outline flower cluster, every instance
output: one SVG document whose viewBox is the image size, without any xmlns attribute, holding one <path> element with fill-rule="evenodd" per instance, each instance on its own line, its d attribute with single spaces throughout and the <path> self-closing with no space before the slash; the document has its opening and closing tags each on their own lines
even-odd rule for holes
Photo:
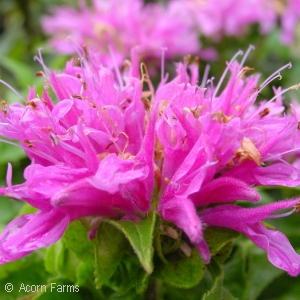
<svg viewBox="0 0 300 300">
<path fill-rule="evenodd" d="M 141 61 L 157 59 L 161 54 L 161 48 L 166 48 L 166 58 L 172 58 L 189 53 L 210 59 L 215 57 L 216 53 L 210 48 L 200 50 L 199 36 L 203 36 L 218 40 L 225 35 L 238 36 L 245 34 L 253 24 L 260 24 L 260 30 L 262 34 L 269 33 L 276 25 L 279 18 L 281 25 L 281 41 L 286 44 L 292 43 L 294 39 L 295 28 L 300 16 L 300 5 L 298 0 L 278 1 L 261 0 L 241 1 L 228 0 L 224 1 L 216 0 L 173 0 L 164 5 L 158 3 L 144 4 L 142 0 L 109 1 L 99 0 L 94 0 L 92 8 L 88 8 L 80 1 L 80 12 L 70 7 L 59 7 L 53 8 L 53 15 L 43 17 L 42 23 L 45 33 L 51 36 L 50 44 L 61 53 L 74 54 L 76 47 L 73 42 L 87 46 L 91 50 L 96 50 L 100 62 L 109 67 L 112 61 L 109 46 L 116 55 L 117 64 L 121 65 L 125 59 L 129 57 L 132 47 L 137 47 Z"/>
<path fill-rule="evenodd" d="M 265 34 L 271 31 L 276 25 L 279 18 L 281 25 L 281 42 L 288 44 L 293 43 L 295 28 L 300 16 L 300 5 L 299 1 L 292 0 L 284 1 L 254 0 L 245 2 L 238 2 L 231 0 L 222 1 L 216 0 L 201 1 L 195 0 L 181 1 L 183 0 L 174 0 L 180 3 L 182 7 L 186 6 L 192 16 L 194 16 L 198 28 L 202 34 L 216 40 L 220 39 L 223 35 L 238 36 L 245 34 L 248 30 L 250 25 L 255 24 L 259 24 L 261 33 Z"/>
<path fill-rule="evenodd" d="M 256 203 L 260 200 L 260 196 L 253 186 L 297 186 L 300 182 L 300 170 L 283 157 L 287 154 L 298 150 L 297 143 L 299 139 L 299 126 L 295 114 L 285 116 L 281 96 L 285 91 L 275 90 L 275 95 L 270 101 L 263 101 L 258 105 L 253 104 L 261 90 L 275 78 L 280 77 L 278 73 L 273 74 L 263 83 L 258 85 L 259 74 L 255 74 L 245 79 L 245 74 L 253 69 L 243 66 L 247 53 L 240 64 L 234 58 L 229 63 L 217 87 L 204 88 L 204 84 L 207 78 L 203 77 L 201 87 L 196 85 L 197 77 L 192 67 L 188 76 L 184 65 L 179 65 L 176 78 L 168 83 L 162 82 L 157 91 L 155 99 L 163 106 L 156 124 L 156 132 L 159 142 L 159 149 L 163 149 L 162 180 L 160 203 L 158 209 L 163 219 L 173 222 L 187 234 L 190 240 L 198 249 L 206 264 L 210 259 L 209 250 L 202 236 L 203 226 L 219 226 L 234 229 L 244 234 L 260 247 L 267 251 L 269 260 L 277 267 L 285 270 L 294 276 L 300 273 L 300 257 L 293 249 L 284 235 L 278 231 L 265 228 L 261 223 L 264 219 L 277 217 L 271 212 L 294 207 L 293 211 L 297 210 L 299 200 L 284 201 L 250 209 L 242 208 L 235 204 L 225 204 L 223 203 L 239 200 L 248 201 Z M 219 91 L 227 71 L 232 74 L 223 92 Z M 217 206 L 210 207 L 211 203 Z"/>
<path fill-rule="evenodd" d="M 216 39 L 220 39 L 224 35 L 239 36 L 246 32 L 251 24 L 259 23 L 263 34 L 269 31 L 273 28 L 276 22 L 275 0 L 273 4 L 272 1 L 256 0 L 244 2 L 238 2 L 231 0 L 222 1 L 216 0 L 203 1 L 191 0 L 184 4 L 185 1 L 179 0 L 175 0 L 180 2 L 182 6 L 186 5 L 195 19 L 195 21 L 201 33 L 206 36 Z"/>
<path fill-rule="evenodd" d="M 281 96 L 285 91 L 275 90 L 275 96 L 270 100 L 255 104 L 258 95 L 263 88 L 280 75 L 279 70 L 258 86 L 259 75 L 244 76 L 253 69 L 243 66 L 251 46 L 239 63 L 237 57 L 241 51 L 229 62 L 216 88 L 206 72 L 199 86 L 198 61 L 177 64 L 177 76 L 169 82 L 164 75 L 155 92 L 145 66 L 141 66 L 141 80 L 136 63 L 128 64 L 123 74 L 98 65 L 93 61 L 93 57 L 81 58 L 81 66 L 76 66 L 72 61 L 67 64 L 64 72 L 56 73 L 45 68 L 37 74 L 44 77 L 45 83 L 42 97 L 36 96 L 35 89 L 31 89 L 24 104 L 15 103 L 7 106 L 3 101 L 0 116 L 0 134 L 9 139 L 19 141 L 32 163 L 24 171 L 25 183 L 16 185 L 11 184 L 12 169 L 8 166 L 7 187 L 0 188 L 0 194 L 18 201 L 23 200 L 38 209 L 37 213 L 18 217 L 10 223 L 1 235 L 0 262 L 5 263 L 19 258 L 39 248 L 51 245 L 62 236 L 70 221 L 87 216 L 121 218 L 137 221 L 153 208 L 152 201 L 158 197 L 157 209 L 163 221 L 172 222 L 185 233 L 191 244 L 196 246 L 204 262 L 209 264 L 210 252 L 203 235 L 204 226 L 227 227 L 241 232 L 267 252 L 270 262 L 294 276 L 300 274 L 300 256 L 294 251 L 287 238 L 277 230 L 266 228 L 261 222 L 265 219 L 284 216 L 299 209 L 299 199 L 288 200 L 252 208 L 242 208 L 237 200 L 257 203 L 261 197 L 253 186 L 264 185 L 279 185 L 292 187 L 300 184 L 300 170 L 290 162 L 288 154 L 299 144 L 299 128 L 296 112 L 286 115 Z M 290 212 L 279 215 L 271 213 L 288 208 Z M 228 72 L 231 76 L 221 92 L 221 87 Z M 54 92 L 57 100 L 50 99 L 49 86 Z M 37 59 L 43 64 L 41 55 Z M 142 89 L 147 85 L 149 90 Z"/>
<path fill-rule="evenodd" d="M 129 76 L 123 79 L 117 87 L 112 72 L 107 69 L 84 63 L 86 67 L 76 67 L 69 61 L 64 72 L 57 74 L 47 69 L 37 74 L 45 77 L 45 85 L 42 97 L 37 97 L 35 89 L 31 89 L 25 104 L 15 103 L 8 106 L 3 101 L 0 119 L 0 135 L 13 140 L 18 140 L 33 163 L 25 169 L 24 176 L 27 182 L 12 187 L 11 180 L 12 171 L 10 165 L 7 174 L 7 188 L 1 188 L 0 194 L 18 200 L 23 199 L 40 211 L 35 214 L 18 218 L 10 224 L 1 236 L 1 263 L 17 259 L 38 248 L 50 245 L 61 237 L 71 220 L 90 215 L 117 217 L 124 214 L 129 215 L 143 214 L 150 209 L 150 201 L 154 183 L 153 170 L 154 129 L 149 127 L 145 134 L 145 122 L 146 114 L 142 101 L 143 93 L 139 79 Z M 56 104 L 49 98 L 48 85 L 52 88 L 58 100 Z M 41 57 L 36 58 L 42 62 Z"/>
<path fill-rule="evenodd" d="M 171 3 L 166 6 L 158 3 L 145 4 L 140 0 L 109 1 L 101 0 L 94 0 L 92 9 L 87 8 L 82 1 L 80 4 L 80 11 L 70 7 L 53 7 L 53 16 L 47 16 L 42 19 L 42 23 L 45 33 L 53 36 L 49 43 L 62 53 L 74 54 L 75 50 L 74 41 L 81 46 L 86 45 L 89 49 L 89 51 L 96 50 L 96 54 L 100 62 L 106 66 L 110 66 L 112 62 L 111 50 L 115 55 L 116 64 L 121 65 L 126 58 L 129 58 L 133 47 L 135 47 L 141 61 L 150 61 L 154 59 L 158 59 L 161 55 L 161 49 L 166 47 L 166 58 L 172 58 L 178 56 L 186 55 L 186 53 L 195 54 L 199 52 L 199 46 L 197 32 L 193 29 L 194 25 L 187 10 L 182 10 L 180 5 L 176 3 Z"/>
</svg>

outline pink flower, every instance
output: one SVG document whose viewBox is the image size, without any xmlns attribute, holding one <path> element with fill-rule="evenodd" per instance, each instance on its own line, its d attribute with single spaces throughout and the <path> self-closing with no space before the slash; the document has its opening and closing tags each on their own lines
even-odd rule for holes
<svg viewBox="0 0 300 300">
<path fill-rule="evenodd" d="M 224 35 L 235 36 L 239 36 L 247 34 L 250 28 L 253 24 L 259 24 L 261 33 L 266 34 L 273 30 L 276 26 L 279 18 L 281 22 L 281 41 L 285 44 L 291 44 L 294 40 L 295 27 L 299 21 L 300 15 L 300 5 L 298 0 L 277 1 L 261 0 L 238 1 L 232 0 L 172 0 L 184 9 L 189 10 L 191 16 L 194 17 L 194 21 L 198 28 L 200 34 L 204 36 L 209 37 L 215 40 L 220 40 Z"/>
<path fill-rule="evenodd" d="M 192 15 L 195 17 L 195 21 L 198 26 L 200 33 L 206 36 L 212 37 L 214 39 L 219 39 L 224 35 L 238 36 L 246 33 L 249 29 L 250 25 L 259 23 L 261 27 L 261 31 L 264 33 L 269 32 L 274 26 L 276 22 L 276 13 L 272 4 L 271 1 L 265 0 L 236 1 L 232 0 L 227 0 L 223 1 L 217 0 L 209 0 L 205 1 L 199 0 L 190 0 L 186 1 L 178 0 L 174 0 L 181 2 L 182 6 L 188 6 Z"/>
<path fill-rule="evenodd" d="M 281 14 L 281 24 L 282 28 L 281 37 L 281 41 L 285 44 L 290 44 L 294 42 L 294 37 L 297 26 L 297 23 L 299 23 L 300 15 L 300 2 L 297 0 L 288 0 L 287 2 L 287 6 L 282 8 L 280 6 L 279 11 Z"/>
<path fill-rule="evenodd" d="M 220 81 L 216 87 L 204 87 L 207 80 L 205 76 L 200 87 L 195 85 L 198 79 L 193 64 L 190 68 L 190 77 L 186 71 L 187 66 L 178 64 L 177 77 L 168 83 L 162 80 L 155 97 L 155 101 L 160 103 L 160 113 L 156 125 L 156 133 L 159 141 L 156 151 L 164 159 L 160 161 L 162 183 L 160 191 L 160 201 L 158 209 L 163 219 L 173 222 L 186 233 L 190 240 L 198 249 L 204 261 L 209 262 L 210 256 L 203 237 L 203 230 L 201 210 L 210 204 L 221 204 L 225 202 L 240 200 L 258 202 L 260 198 L 258 192 L 252 186 L 259 185 L 273 186 L 271 185 L 296 186 L 300 184 L 300 170 L 295 166 L 285 159 L 285 154 L 295 148 L 296 142 L 299 137 L 298 122 L 294 115 L 285 115 L 280 95 L 287 90 L 275 90 L 275 97 L 268 101 L 262 101 L 258 106 L 254 103 L 260 91 L 271 81 L 280 76 L 277 72 L 273 74 L 262 84 L 258 85 L 259 76 L 255 74 L 245 79 L 245 74 L 252 70 L 242 66 L 251 48 L 250 46 L 241 63 L 237 62 L 235 57 L 230 61 Z M 219 91 L 228 70 L 231 74 L 229 80 L 223 91 Z M 229 224 L 223 226 L 231 228 Z"/>
<path fill-rule="evenodd" d="M 161 57 L 161 50 L 163 47 L 167 48 L 166 58 L 171 58 L 188 53 L 196 55 L 199 51 L 199 45 L 197 33 L 194 29 L 194 24 L 189 16 L 189 12 L 175 3 L 171 3 L 166 6 L 158 3 L 144 4 L 142 0 L 130 0 L 116 1 L 94 0 L 91 10 L 87 8 L 83 1 L 80 2 L 80 11 L 69 7 L 57 7 L 53 9 L 53 15 L 42 18 L 42 25 L 46 33 L 52 36 L 50 43 L 60 52 L 72 54 L 76 53 L 76 51 L 73 40 L 80 45 L 86 45 L 89 51 L 97 55 L 98 61 L 107 66 L 111 66 L 112 60 L 109 47 L 114 52 L 117 64 L 121 65 L 125 59 L 130 57 L 131 48 L 136 47 L 140 58 L 142 61 L 146 60 L 150 61 Z"/>
<path fill-rule="evenodd" d="M 119 218 L 123 216 L 144 215 L 150 208 L 154 179 L 153 155 L 154 149 L 154 122 L 153 113 L 146 112 L 142 100 L 142 86 L 138 78 L 133 77 L 129 71 L 127 77 L 121 78 L 118 85 L 111 70 L 82 62 L 86 67 L 75 67 L 70 61 L 67 65 L 64 73 L 55 73 L 45 68 L 44 78 L 46 82 L 42 97 L 35 96 L 35 89 L 31 89 L 25 104 L 14 103 L 8 106 L 4 102 L 0 118 L 0 134 L 10 139 L 19 141 L 24 150 L 32 162 L 24 171 L 25 183 L 12 186 L 11 180 L 12 171 L 10 164 L 7 173 L 7 188 L 0 188 L 0 194 L 18 200 L 23 200 L 39 210 L 37 214 L 20 217 L 10 223 L 0 237 L 1 245 L 0 264 L 22 257 L 36 249 L 50 245 L 61 237 L 70 221 L 85 216 L 103 216 Z M 52 88 L 57 98 L 56 105 L 47 92 L 47 85 Z M 42 63 L 41 57 L 36 57 Z"/>
<path fill-rule="evenodd" d="M 254 242 L 258 246 L 266 251 L 270 262 L 275 266 L 288 272 L 292 276 L 297 276 L 300 272 L 300 256 L 294 250 L 285 235 L 276 229 L 268 229 L 261 223 L 264 219 L 280 217 L 285 215 L 272 215 L 273 212 L 284 209 L 299 206 L 299 199 L 291 200 L 282 201 L 255 208 L 242 208 L 235 205 L 222 205 L 212 208 L 207 209 L 201 212 L 201 221 L 208 225 L 231 228 L 242 233 Z"/>
</svg>

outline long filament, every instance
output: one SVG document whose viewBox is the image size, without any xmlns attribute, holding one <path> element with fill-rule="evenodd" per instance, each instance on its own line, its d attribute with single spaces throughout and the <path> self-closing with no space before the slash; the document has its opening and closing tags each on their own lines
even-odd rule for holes
<svg viewBox="0 0 300 300">
<path fill-rule="evenodd" d="M 0 79 L 0 83 L 4 84 L 6 86 L 12 91 L 22 100 L 26 103 L 26 99 L 11 86 L 7 83 L 4 81 Z"/>
<path fill-rule="evenodd" d="M 121 74 L 117 64 L 115 56 L 111 46 L 109 46 L 109 50 L 112 58 L 114 68 L 116 73 L 120 88 L 123 89 L 124 87 L 124 86 Z"/>
<path fill-rule="evenodd" d="M 243 54 L 243 51 L 241 50 L 239 50 L 233 57 L 227 65 L 227 66 L 221 77 L 215 90 L 213 96 L 213 98 L 215 98 L 228 72 L 230 67 L 236 59 L 238 56 Z"/>
</svg>

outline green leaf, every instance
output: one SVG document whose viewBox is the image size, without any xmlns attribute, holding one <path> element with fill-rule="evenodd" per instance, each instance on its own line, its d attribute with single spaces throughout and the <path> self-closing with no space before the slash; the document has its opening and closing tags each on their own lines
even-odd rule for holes
<svg viewBox="0 0 300 300">
<path fill-rule="evenodd" d="M 88 285 L 90 284 L 90 281 L 94 279 L 94 265 L 91 263 L 87 263 L 81 262 L 76 271 L 76 279 L 77 277 L 76 283 L 81 286 Z"/>
<path fill-rule="evenodd" d="M 265 289 L 279 276 L 285 272 L 276 268 L 268 261 L 266 253 L 247 239 L 241 236 L 241 238 L 237 239 L 235 243 L 235 251 L 231 258 L 224 264 L 225 275 L 224 278 L 224 286 L 235 296 L 245 300 L 253 300 L 257 299 L 264 289 Z"/>
<path fill-rule="evenodd" d="M 161 240 L 164 240 L 164 236 L 162 236 L 160 231 L 161 223 L 161 219 L 158 217 L 157 216 L 156 224 L 154 232 L 154 240 L 155 254 L 158 255 L 158 256 L 162 262 L 166 264 L 168 263 L 164 256 L 162 246 L 163 241 Z"/>
<path fill-rule="evenodd" d="M 204 295 L 202 299 L 203 300 L 237 300 L 237 298 L 234 298 L 223 286 L 223 273 L 221 273 L 215 280 L 215 282 L 211 290 Z"/>
<path fill-rule="evenodd" d="M 137 257 L 131 248 L 127 240 L 125 240 L 128 248 L 126 252 L 126 247 L 121 260 L 113 275 L 106 284 L 104 288 L 109 287 L 113 293 L 109 296 L 113 295 L 117 298 L 117 295 L 122 295 L 133 290 L 135 294 L 141 294 L 145 292 L 148 287 L 148 281 L 150 276 L 142 267 Z"/>
<path fill-rule="evenodd" d="M 54 244 L 50 246 L 46 249 L 45 264 L 45 269 L 50 273 L 54 275 L 58 275 L 57 266 L 57 260 L 60 252 L 63 251 L 63 245 L 61 241 L 61 239 Z"/>
<path fill-rule="evenodd" d="M 105 284 L 109 285 L 109 280 L 115 272 L 124 255 L 129 247 L 129 245 L 123 233 L 114 226 L 109 223 L 103 222 L 99 225 L 96 236 L 94 240 L 95 250 L 95 258 L 96 262 L 95 271 L 95 276 L 96 284 L 97 288 L 101 288 Z"/>
<path fill-rule="evenodd" d="M 210 252 L 212 256 L 216 255 L 226 244 L 236 238 L 240 235 L 239 233 L 233 230 L 225 228 L 217 227 L 209 227 L 205 230 L 204 234 L 204 238 L 208 245 L 210 249 Z"/>
<path fill-rule="evenodd" d="M 279 276 L 285 272 L 279 269 L 274 266 L 268 261 L 266 253 L 261 249 L 254 245 L 248 255 L 248 268 L 246 277 L 247 283 L 244 295 L 244 300 L 255 300 L 268 285 Z"/>
<path fill-rule="evenodd" d="M 140 269 L 136 274 L 136 282 L 135 284 L 136 288 L 136 292 L 139 294 L 143 293 L 147 290 L 149 283 L 150 276 L 144 269 L 140 268 Z"/>
<path fill-rule="evenodd" d="M 136 255 L 132 252 L 130 252 L 127 258 L 126 257 L 123 261 L 126 267 L 128 273 L 127 280 L 127 282 L 130 276 L 131 278 L 132 284 L 130 285 L 135 287 L 135 289 L 136 293 L 140 294 L 144 292 L 145 292 L 148 287 L 148 283 L 150 276 L 141 266 L 141 265 Z"/>
<path fill-rule="evenodd" d="M 121 293 L 115 293 L 109 296 L 111 297 L 107 298 L 110 300 L 143 300 L 143 297 L 140 295 L 136 293 L 134 289 L 131 289 L 131 290 Z"/>
<path fill-rule="evenodd" d="M 29 292 L 26 291 L 25 287 L 28 285 L 34 287 L 38 285 L 43 285 L 47 284 L 47 279 L 49 274 L 45 270 L 43 264 L 43 256 L 41 251 L 35 251 L 35 252 L 14 262 L 8 263 L 0 266 L 0 273 L 1 277 L 0 284 L 0 300 L 12 300 L 20 298 L 18 297 L 28 296 Z M 5 291 L 4 287 L 6 283 L 11 283 L 13 286 L 13 291 L 9 293 Z"/>
<path fill-rule="evenodd" d="M 202 278 L 204 274 L 205 266 L 199 254 L 198 250 L 194 247 L 192 250 L 192 253 L 190 257 L 186 257 L 184 254 L 179 251 L 174 252 L 165 256 L 169 264 L 164 264 L 158 259 L 153 274 L 153 276 L 164 281 L 173 285 L 180 288 L 190 288 L 198 284 Z"/>
<path fill-rule="evenodd" d="M 115 226 L 122 231 L 129 241 L 139 259 L 141 264 L 147 273 L 151 274 L 153 270 L 153 254 L 154 252 L 152 244 L 153 240 L 153 235 L 155 224 L 156 214 L 153 213 L 147 218 L 139 222 L 127 221 L 118 221 L 110 220 L 109 222 Z"/>
<path fill-rule="evenodd" d="M 93 242 L 91 242 L 88 238 L 88 232 L 85 226 L 78 220 L 77 220 L 70 223 L 63 237 L 63 240 L 66 245 L 81 261 L 88 262 L 94 262 L 94 247 Z"/>
<path fill-rule="evenodd" d="M 207 265 L 208 270 L 211 274 L 214 279 L 218 277 L 222 274 L 223 270 L 222 269 L 218 263 L 214 258 L 212 258 L 208 266 Z"/>
<path fill-rule="evenodd" d="M 110 291 L 113 291 L 114 294 L 122 294 L 129 291 L 130 290 L 134 287 L 135 283 L 136 269 L 132 268 L 128 268 L 129 263 L 127 262 L 135 258 L 137 259 L 134 253 L 132 251 L 131 253 L 131 257 L 127 256 L 128 255 L 123 255 L 122 259 L 119 263 L 119 264 L 115 270 L 114 274 L 109 279 L 104 288 L 109 287 Z M 128 247 L 130 247 L 129 245 L 128 243 Z"/>
<path fill-rule="evenodd" d="M 61 240 L 47 248 L 46 252 L 45 263 L 45 267 L 48 272 L 54 275 L 58 275 L 68 279 L 71 281 L 75 282 L 77 278 L 76 277 L 76 271 L 81 262 L 74 253 L 69 250 Z"/>
<path fill-rule="evenodd" d="M 75 254 L 68 249 L 64 246 L 62 250 L 58 255 L 56 265 L 57 270 L 59 274 L 65 278 L 69 279 L 70 281 L 75 282 L 76 280 L 76 270 L 80 263 L 80 261 Z"/>
<path fill-rule="evenodd" d="M 290 277 L 288 274 L 284 273 L 278 277 L 268 285 L 264 291 L 260 294 L 259 298 L 256 299 L 260 300 L 298 300 L 299 298 L 300 292 L 299 277 Z"/>
<path fill-rule="evenodd" d="M 197 300 L 201 299 L 206 292 L 212 288 L 214 281 L 210 273 L 206 270 L 203 277 L 199 283 L 195 286 L 191 288 L 187 289 L 183 288 L 179 288 L 161 281 L 157 279 L 151 281 L 150 284 L 151 284 L 146 294 L 149 294 L 150 297 L 145 299 L 150 299 L 155 297 L 154 293 L 158 294 L 157 299 L 162 299 L 183 300 L 181 299 L 188 300 Z"/>
<path fill-rule="evenodd" d="M 233 244 L 234 243 L 230 242 L 226 244 L 213 256 L 214 260 L 220 264 L 222 264 L 229 258 L 233 248 Z"/>
<path fill-rule="evenodd" d="M 227 260 L 223 267 L 225 272 L 224 279 L 224 284 L 229 291 L 235 296 L 241 298 L 241 295 L 243 295 L 247 282 L 246 276 L 247 256 L 247 246 L 251 245 L 251 243 L 243 244 L 239 241 L 240 243 L 236 242 L 237 245 L 234 250 L 233 254 L 228 261 Z M 239 240 L 243 239 L 245 237 L 241 237 Z M 248 240 L 245 241 L 248 242 Z"/>
</svg>

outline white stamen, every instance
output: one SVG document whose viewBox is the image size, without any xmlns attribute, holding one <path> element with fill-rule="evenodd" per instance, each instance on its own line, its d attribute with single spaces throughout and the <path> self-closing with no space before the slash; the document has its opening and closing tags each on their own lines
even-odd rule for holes
<svg viewBox="0 0 300 300">
<path fill-rule="evenodd" d="M 205 68 L 201 84 L 201 88 L 204 88 L 206 83 L 208 82 L 208 76 L 210 69 L 210 65 L 207 64 L 205 67 Z"/>
<path fill-rule="evenodd" d="M 72 42 L 75 49 L 76 54 L 77 52 L 79 62 L 82 70 L 82 76 L 84 81 L 86 82 L 86 78 L 84 70 L 87 68 L 89 72 L 91 71 L 89 67 L 89 65 L 85 59 L 84 56 L 85 55 L 84 51 L 80 45 L 74 40 L 72 36 L 68 36 L 67 39 L 68 39 Z"/>
<path fill-rule="evenodd" d="M 213 95 L 213 98 L 215 98 L 228 72 L 230 67 L 236 59 L 238 56 L 243 54 L 243 51 L 239 50 L 233 57 L 227 65 L 227 66 L 221 77 L 221 79 L 220 79 L 216 88 Z"/>
<path fill-rule="evenodd" d="M 245 54 L 240 64 L 241 69 L 243 67 L 246 60 L 250 52 L 256 48 L 252 45 L 250 45 Z"/>
<path fill-rule="evenodd" d="M 213 83 L 215 78 L 213 77 L 211 77 L 211 78 L 207 80 L 207 84 L 210 84 L 210 90 L 211 88 L 210 92 L 211 94 L 210 105 L 209 110 L 211 113 L 212 107 L 213 97 L 214 91 L 214 87 Z"/>
<path fill-rule="evenodd" d="M 92 79 L 94 91 L 98 94 L 99 97 L 102 102 L 102 105 L 105 105 L 106 104 L 103 97 L 102 96 L 100 92 L 96 86 L 95 76 L 93 76 Z"/>
<path fill-rule="evenodd" d="M 1 139 L 0 137 L 0 142 L 6 143 L 17 147 L 23 149 L 21 145 L 10 141 L 8 141 L 4 139 Z"/>
<path fill-rule="evenodd" d="M 275 218 L 280 218 L 285 217 L 290 215 L 296 211 L 295 207 L 294 209 L 293 209 L 290 211 L 285 213 L 279 214 L 270 215 L 266 218 L 268 219 Z"/>
<path fill-rule="evenodd" d="M 280 156 L 285 154 L 292 153 L 296 151 L 300 150 L 300 147 L 292 149 L 291 149 L 280 153 L 269 157 L 268 158 L 267 157 L 265 161 L 268 161 Z"/>
<path fill-rule="evenodd" d="M 72 75 L 63 73 L 64 74 L 56 74 L 56 77 L 65 77 L 73 79 L 77 81 L 79 80 L 77 77 Z"/>
<path fill-rule="evenodd" d="M 280 71 L 281 71 L 287 68 L 291 68 L 293 64 L 289 63 L 280 68 L 269 76 L 260 86 L 261 87 L 260 90 L 261 90 L 272 81 L 277 78 L 278 78 L 278 74 L 281 78 Z M 275 75 L 277 76 L 274 76 Z"/>
<path fill-rule="evenodd" d="M 168 49 L 167 47 L 162 47 L 161 50 L 162 50 L 161 63 L 161 81 L 165 80 L 164 79 L 164 72 L 165 56 L 165 51 L 169 50 Z"/>
<path fill-rule="evenodd" d="M 72 36 L 68 36 L 67 39 L 68 41 L 69 39 L 72 43 L 79 58 L 84 56 L 84 52 L 82 48 L 76 41 Z"/>
<path fill-rule="evenodd" d="M 58 146 L 57 145 L 66 150 L 78 156 L 87 161 L 88 158 L 86 154 L 82 151 L 78 149 L 73 146 L 68 144 L 65 142 L 64 142 L 55 136 L 55 134 L 51 133 L 50 132 L 50 136 L 54 144 L 54 146 Z"/>
<path fill-rule="evenodd" d="M 6 180 L 8 188 L 10 192 L 13 192 L 12 183 L 12 166 L 9 162 L 8 165 L 6 176 Z"/>
<path fill-rule="evenodd" d="M 82 77 L 85 83 L 87 84 L 85 72 L 85 69 L 87 69 L 87 71 L 91 73 L 90 67 L 89 66 L 87 62 L 84 57 L 79 58 L 81 57 L 79 57 L 78 60 L 79 60 L 82 72 Z"/>
<path fill-rule="evenodd" d="M 278 78 L 280 81 L 282 78 L 282 77 L 280 73 L 274 75 L 274 74 L 273 72 L 272 76 L 268 77 L 268 80 L 265 80 L 263 84 L 259 87 L 259 91 L 261 91 L 263 89 L 273 81 Z"/>
<path fill-rule="evenodd" d="M 261 106 L 259 110 L 258 110 L 249 118 L 248 122 L 250 121 L 256 116 L 260 113 L 267 107 L 269 106 L 269 104 L 275 100 L 280 96 L 289 90 L 291 89 L 289 88 L 285 88 L 287 89 L 282 90 L 278 93 L 275 96 L 262 106 Z M 275 76 L 274 78 L 276 78 Z"/>
<path fill-rule="evenodd" d="M 50 74 L 50 71 L 49 70 L 44 63 L 41 53 L 42 48 L 38 48 L 38 56 L 34 56 L 33 60 L 34 58 L 34 60 L 39 62 L 42 66 L 45 74 L 48 78 Z"/>
<path fill-rule="evenodd" d="M 45 104 L 43 100 L 40 99 L 39 95 L 37 96 L 38 98 L 38 100 L 39 98 L 43 106 L 45 111 L 48 118 L 52 124 L 53 128 L 55 127 L 55 124 L 52 117 L 50 115 L 51 113 L 49 109 L 46 104 Z"/>
<path fill-rule="evenodd" d="M 36 154 L 42 158 L 43 158 L 49 161 L 54 164 L 60 164 L 61 162 L 50 156 L 45 153 L 35 149 L 27 148 L 26 147 L 26 151 L 30 152 L 34 154 Z M 21 150 L 25 150 L 22 146 L 16 143 L 12 142 L 2 139 L 0 139 L 0 142 L 3 142 L 17 147 L 23 149 Z"/>
<path fill-rule="evenodd" d="M 120 71 L 118 67 L 114 53 L 110 45 L 109 47 L 108 47 L 113 61 L 113 65 L 116 73 L 120 88 L 123 89 L 124 87 L 123 81 Z"/>
<path fill-rule="evenodd" d="M 26 103 L 26 99 L 11 86 L 7 83 L 4 81 L 0 79 L 0 83 L 4 84 L 6 86 L 12 91 L 22 100 Z"/>
</svg>

